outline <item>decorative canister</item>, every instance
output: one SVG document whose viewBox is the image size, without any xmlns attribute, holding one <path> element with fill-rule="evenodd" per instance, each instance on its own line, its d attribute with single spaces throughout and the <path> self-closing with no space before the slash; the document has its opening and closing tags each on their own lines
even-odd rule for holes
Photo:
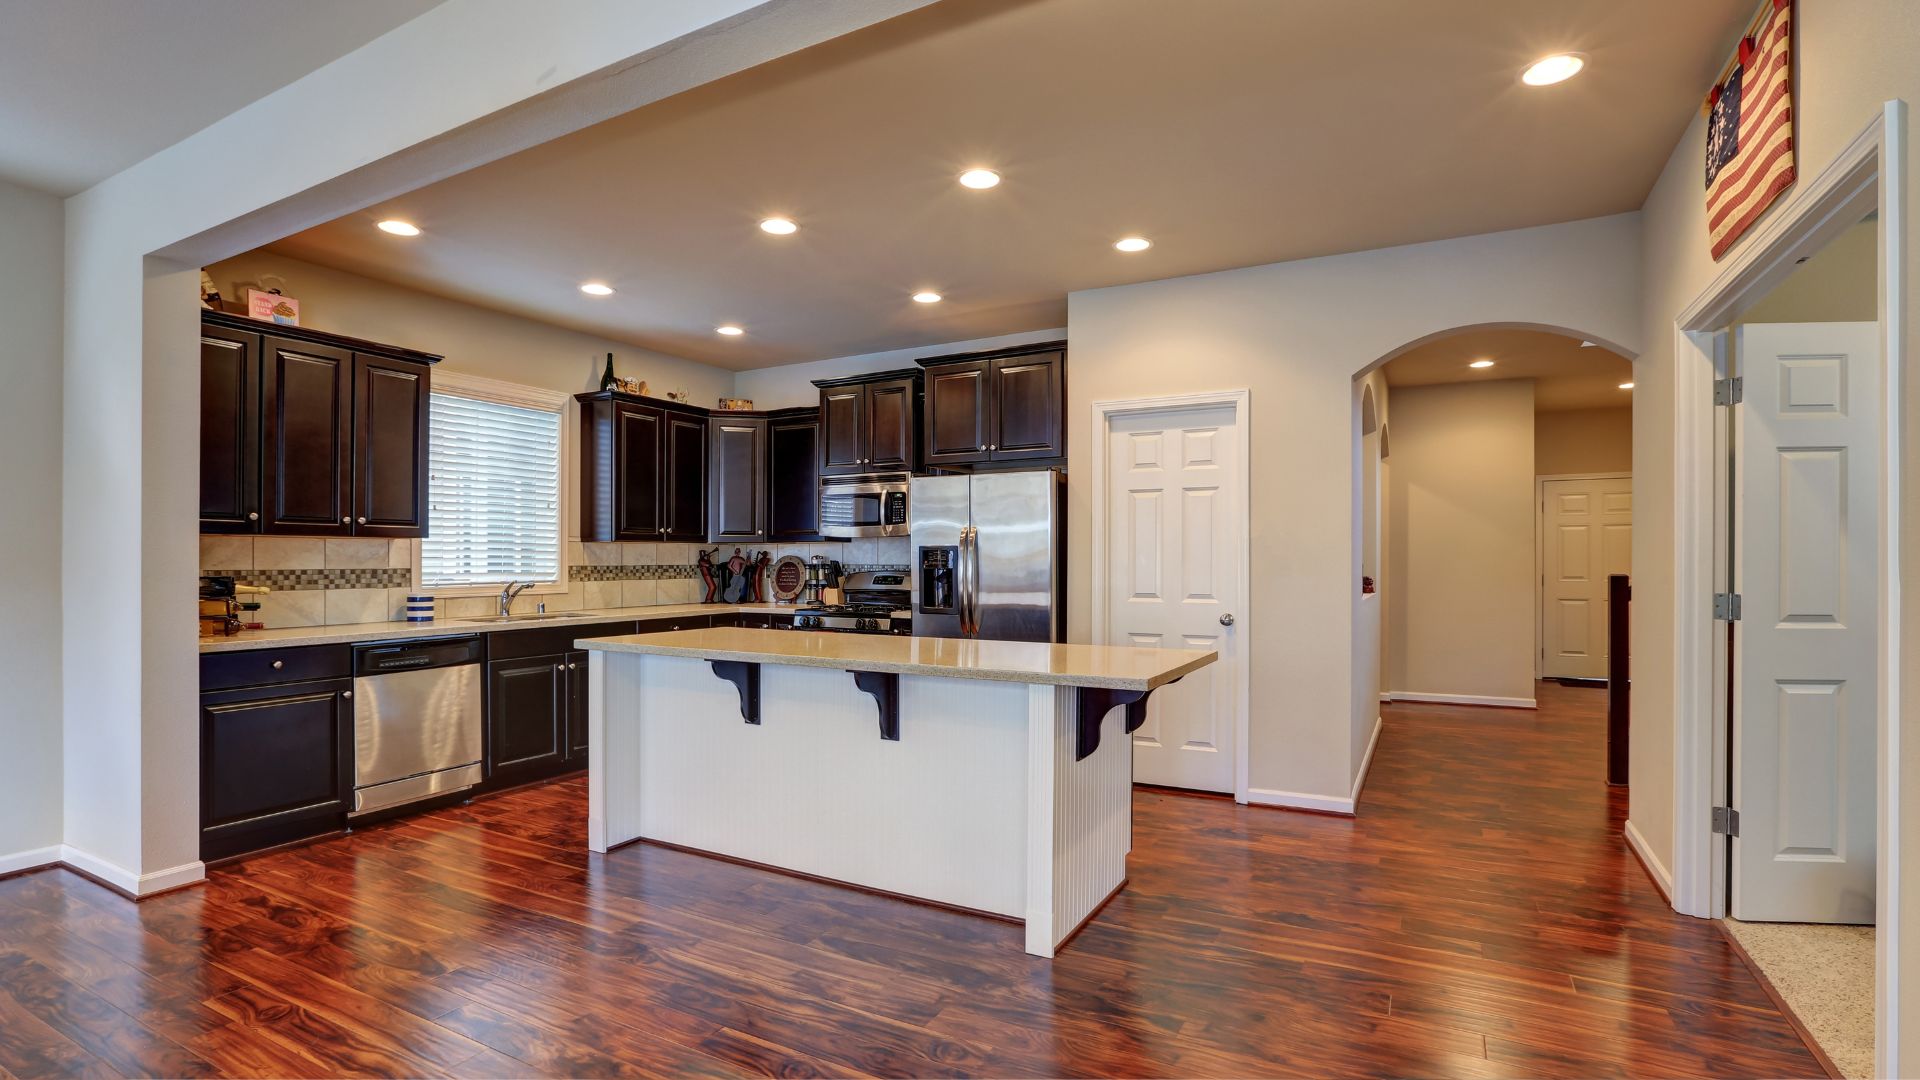
<svg viewBox="0 0 1920 1080">
<path fill-rule="evenodd" d="M 405 602 L 406 620 L 411 623 L 423 623 L 432 622 L 434 618 L 434 600 L 432 596 L 416 595 L 408 595 Z"/>
</svg>

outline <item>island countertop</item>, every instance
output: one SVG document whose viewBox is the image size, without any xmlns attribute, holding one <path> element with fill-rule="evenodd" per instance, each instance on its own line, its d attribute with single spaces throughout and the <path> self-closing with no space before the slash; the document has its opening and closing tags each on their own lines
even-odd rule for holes
<svg viewBox="0 0 1920 1080">
<path fill-rule="evenodd" d="M 1140 691 L 1153 690 L 1217 660 L 1214 651 L 883 635 L 832 633 L 750 628 L 713 628 L 580 640 L 575 646 L 589 651 L 644 654 L 989 681 Z"/>
</svg>

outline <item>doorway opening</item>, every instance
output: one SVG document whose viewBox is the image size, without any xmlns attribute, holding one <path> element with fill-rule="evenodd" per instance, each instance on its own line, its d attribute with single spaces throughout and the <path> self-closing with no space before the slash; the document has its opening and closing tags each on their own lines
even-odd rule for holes
<svg viewBox="0 0 1920 1080">
<path fill-rule="evenodd" d="M 1533 327 L 1476 327 L 1459 329 L 1416 344 L 1364 374 L 1356 384 L 1357 526 L 1362 573 L 1356 623 L 1374 644 L 1374 657 L 1356 656 L 1356 666 L 1373 669 L 1376 695 L 1383 700 L 1532 709 L 1538 680 L 1549 679 L 1604 695 L 1609 657 L 1608 577 L 1630 571 L 1632 515 L 1632 360 L 1575 332 Z"/>
</svg>

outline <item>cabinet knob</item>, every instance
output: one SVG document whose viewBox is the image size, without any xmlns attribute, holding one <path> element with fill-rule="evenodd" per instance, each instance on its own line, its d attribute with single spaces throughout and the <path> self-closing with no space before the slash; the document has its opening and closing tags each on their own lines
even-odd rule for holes
<svg viewBox="0 0 1920 1080">
<path fill-rule="evenodd" d="M 362 516 L 357 519 L 357 523 L 363 525 L 367 523 L 367 517 Z"/>
<path fill-rule="evenodd" d="M 351 520 L 350 516 L 343 516 L 341 519 L 341 523 L 344 525 L 351 524 Z"/>
<path fill-rule="evenodd" d="M 258 512 L 248 512 L 247 519 L 251 521 L 255 521 L 259 519 L 259 515 Z"/>
<path fill-rule="evenodd" d="M 997 451 L 997 444 L 990 444 L 989 449 L 993 451 Z"/>
<path fill-rule="evenodd" d="M 284 660 L 273 660 L 270 666 L 275 670 L 280 670 L 284 668 Z"/>
<path fill-rule="evenodd" d="M 353 696 L 353 691 L 349 690 L 342 691 L 341 696 L 346 699 L 351 699 Z"/>
<path fill-rule="evenodd" d="M 980 444 L 978 448 L 981 452 L 987 450 L 987 444 Z"/>
</svg>

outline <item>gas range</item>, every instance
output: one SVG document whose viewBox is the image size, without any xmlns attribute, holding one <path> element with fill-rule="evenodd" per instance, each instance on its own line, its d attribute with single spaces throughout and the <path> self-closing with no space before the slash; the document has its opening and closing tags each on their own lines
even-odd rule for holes
<svg viewBox="0 0 1920 1080">
<path fill-rule="evenodd" d="M 793 629 L 858 633 L 910 635 L 912 631 L 911 595 L 904 572 L 870 571 L 849 574 L 842 585 L 850 602 L 837 604 L 808 603 L 795 609 Z"/>
</svg>

